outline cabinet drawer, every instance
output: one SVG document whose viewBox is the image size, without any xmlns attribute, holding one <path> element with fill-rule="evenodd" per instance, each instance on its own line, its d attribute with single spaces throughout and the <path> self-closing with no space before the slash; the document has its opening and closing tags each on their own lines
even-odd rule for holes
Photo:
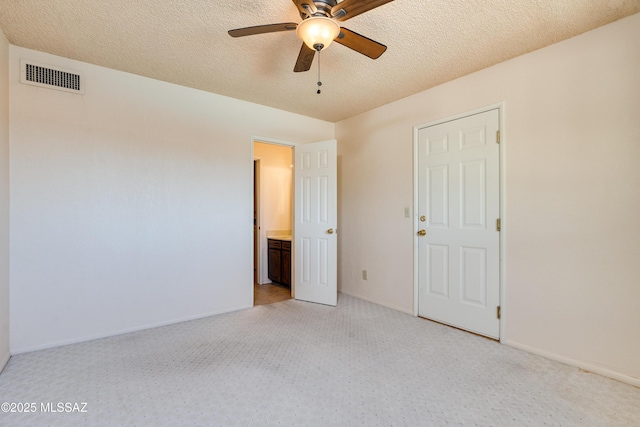
<svg viewBox="0 0 640 427">
<path fill-rule="evenodd" d="M 291 248 L 291 242 L 289 241 L 282 241 L 282 249 L 285 250 L 290 250 Z"/>
<path fill-rule="evenodd" d="M 282 242 L 280 240 L 276 240 L 268 239 L 268 248 L 271 249 L 280 249 L 281 247 Z"/>
</svg>

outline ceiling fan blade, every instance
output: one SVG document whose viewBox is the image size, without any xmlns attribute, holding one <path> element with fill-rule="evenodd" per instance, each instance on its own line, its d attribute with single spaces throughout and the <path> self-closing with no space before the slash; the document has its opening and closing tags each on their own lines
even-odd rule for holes
<svg viewBox="0 0 640 427">
<path fill-rule="evenodd" d="M 339 21 L 344 21 L 365 12 L 383 5 L 394 0 L 344 0 L 332 8 L 331 13 L 332 16 Z"/>
<path fill-rule="evenodd" d="M 302 46 L 294 68 L 294 72 L 301 72 L 308 71 L 311 67 L 316 51 L 308 47 L 306 44 L 302 43 Z"/>
<path fill-rule="evenodd" d="M 293 0 L 294 3 L 302 14 L 309 16 L 313 14 L 317 13 L 317 8 L 313 2 L 312 0 Z"/>
<path fill-rule="evenodd" d="M 379 57 L 386 51 L 387 47 L 375 41 L 350 30 L 346 28 L 342 27 L 338 36 L 333 40 L 336 42 L 352 49 L 360 53 L 373 59 L 377 59 Z"/>
<path fill-rule="evenodd" d="M 239 37 L 260 34 L 275 32 L 288 31 L 292 31 L 296 29 L 297 25 L 296 23 L 280 23 L 276 24 L 272 24 L 255 26 L 236 29 L 229 30 L 228 32 L 230 36 L 235 37 Z"/>
</svg>

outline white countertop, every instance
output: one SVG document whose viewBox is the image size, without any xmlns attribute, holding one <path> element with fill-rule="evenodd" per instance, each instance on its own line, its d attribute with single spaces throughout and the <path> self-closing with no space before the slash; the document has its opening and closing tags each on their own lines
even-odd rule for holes
<svg viewBox="0 0 640 427">
<path fill-rule="evenodd" d="M 289 243 L 292 239 L 292 236 L 290 235 L 280 235 L 278 236 L 268 236 L 267 238 L 272 240 L 289 241 Z"/>
</svg>

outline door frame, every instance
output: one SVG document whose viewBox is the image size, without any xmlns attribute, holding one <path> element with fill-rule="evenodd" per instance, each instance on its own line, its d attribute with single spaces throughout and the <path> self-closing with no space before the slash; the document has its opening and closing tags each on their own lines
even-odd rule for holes
<svg viewBox="0 0 640 427">
<path fill-rule="evenodd" d="M 419 130 L 425 128 L 460 119 L 469 116 L 497 109 L 498 110 L 500 138 L 499 149 L 499 209 L 501 223 L 499 257 L 500 262 L 499 271 L 500 310 L 499 329 L 500 343 L 504 339 L 506 328 L 506 316 L 507 312 L 505 304 L 506 298 L 505 274 L 506 270 L 506 222 L 506 178 L 505 169 L 506 163 L 504 146 L 507 140 L 505 130 L 505 105 L 504 101 L 468 111 L 414 126 L 413 131 L 413 187 L 414 191 L 413 216 L 413 236 L 414 270 L 413 274 L 414 284 L 414 316 L 418 317 L 419 289 L 419 243 L 417 232 L 419 228 L 418 207 L 419 162 L 418 135 Z"/>
<path fill-rule="evenodd" d="M 261 175 L 261 158 L 254 158 L 254 173 L 253 188 L 254 198 L 253 196 L 254 204 L 254 240 L 253 244 L 254 252 L 254 285 L 259 284 L 262 280 L 261 274 L 260 237 L 260 202 L 261 198 L 260 193 Z"/>
<path fill-rule="evenodd" d="M 256 142 L 264 143 L 279 146 L 283 146 L 293 148 L 295 146 L 300 145 L 300 143 L 253 135 L 251 135 L 251 160 L 252 162 L 256 161 L 254 148 Z M 291 217 L 293 222 L 293 215 L 295 208 L 295 193 L 292 187 L 291 202 Z M 259 237 L 256 249 L 260 255 L 262 249 L 261 244 L 261 239 Z M 291 294 L 292 298 L 295 298 L 295 284 L 292 280 L 291 289 Z M 294 250 L 292 244 L 291 253 L 292 259 L 294 259 Z M 258 226 L 260 226 L 260 214 L 258 210 Z M 295 272 L 294 267 L 292 262 L 292 278 Z M 261 279 L 260 271 L 258 271 L 258 279 Z M 260 268 L 260 261 L 259 259 L 257 268 Z M 251 291 L 253 294 L 253 283 L 251 286 Z"/>
</svg>

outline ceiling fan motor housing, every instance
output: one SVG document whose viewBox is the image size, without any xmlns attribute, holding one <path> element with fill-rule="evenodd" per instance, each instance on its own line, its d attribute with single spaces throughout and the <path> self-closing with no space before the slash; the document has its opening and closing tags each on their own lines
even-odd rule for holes
<svg viewBox="0 0 640 427">
<path fill-rule="evenodd" d="M 300 14 L 303 19 L 307 18 L 309 16 L 324 16 L 330 18 L 332 17 L 331 12 L 332 8 L 338 4 L 337 0 L 318 0 L 309 2 L 314 4 L 317 12 L 313 13 L 305 14 L 301 12 Z M 304 2 L 303 5 L 304 8 Z"/>
</svg>

